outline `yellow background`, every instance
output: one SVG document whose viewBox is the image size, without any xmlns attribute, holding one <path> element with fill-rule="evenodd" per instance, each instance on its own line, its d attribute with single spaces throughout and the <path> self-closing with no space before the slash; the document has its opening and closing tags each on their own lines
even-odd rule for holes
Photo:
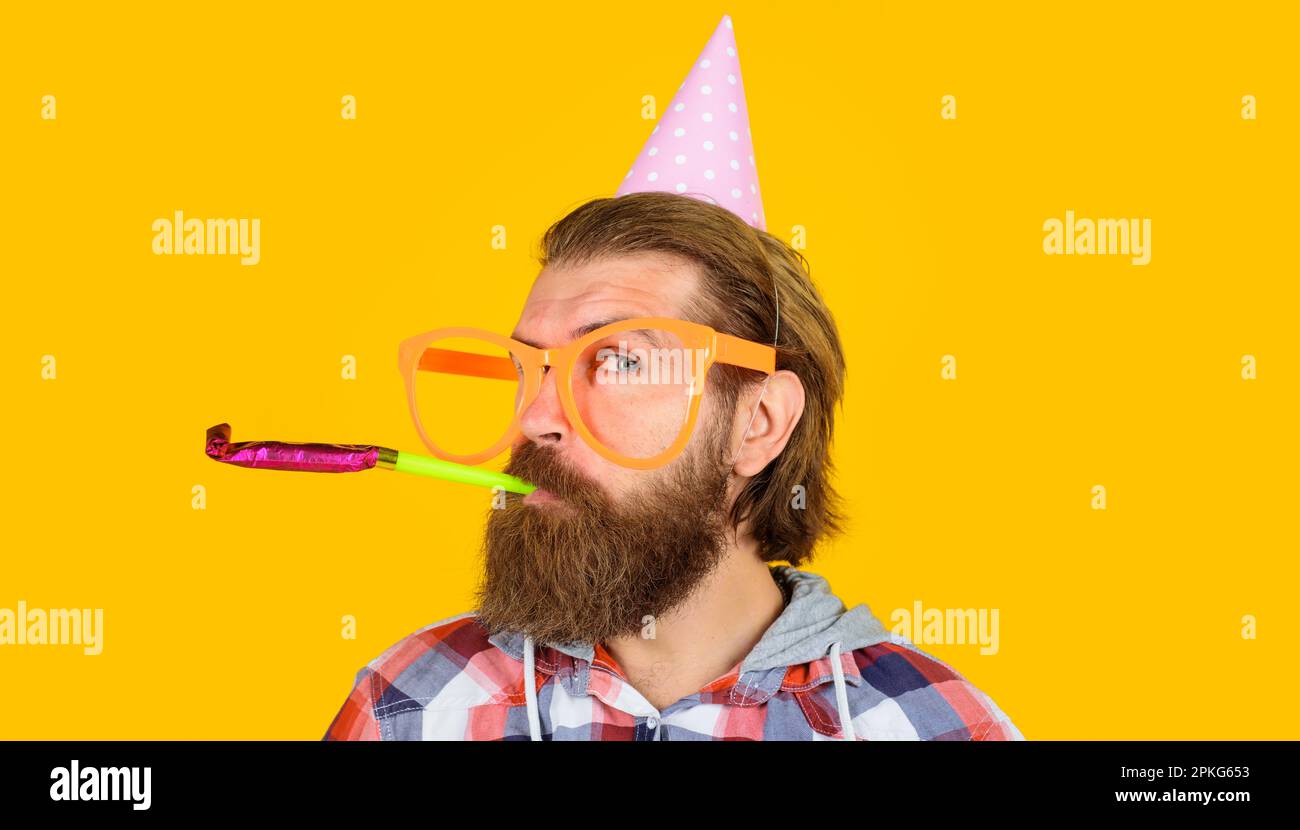
<svg viewBox="0 0 1300 830">
<path fill-rule="evenodd" d="M 0 647 L 0 738 L 320 738 L 363 664 L 409 631 L 470 609 L 486 496 L 480 489 L 379 472 L 347 476 L 254 472 L 217 465 L 201 453 L 205 428 L 229 420 L 235 441 L 264 439 L 377 443 L 420 452 L 395 365 L 399 338 L 447 324 L 511 328 L 535 273 L 534 246 L 545 227 L 588 198 L 611 195 L 654 125 L 640 118 L 643 94 L 665 107 L 724 13 L 734 17 L 769 231 L 806 227 L 812 273 L 836 316 L 847 348 L 848 388 L 835 453 L 852 529 L 812 564 L 848 603 L 866 602 L 887 624 L 892 608 L 999 608 L 1000 653 L 981 657 L 976 645 L 925 646 L 990 694 L 1029 738 L 1300 738 L 1296 685 L 1297 274 L 1294 259 L 1297 177 L 1296 15 L 1263 3 L 1160 12 L 1127 2 L 986 9 L 983 4 L 673 3 L 494 4 L 466 9 L 379 5 L 163 4 L 109 12 L 86 4 L 7 4 L 0 25 L 0 133 L 3 143 L 2 434 L 7 447 L 0 607 L 103 607 L 105 652 L 89 658 L 77 647 Z M 236 257 L 154 256 L 150 223 L 180 208 L 189 218 L 260 217 L 262 263 L 245 268 Z M 1042 222 L 1073 208 L 1079 217 L 1149 217 L 1153 260 L 1042 254 Z M 1258 357 L 1259 380 L 1241 380 L 1241 355 Z M 1242 95 L 1258 96 L 1258 121 L 1240 118 Z M 357 96 L 358 120 L 340 119 L 342 95 Z M 958 380 L 940 380 L 942 355 L 957 357 Z M 40 120 L 44 94 L 57 95 L 57 121 Z M 957 96 L 958 119 L 939 119 L 944 94 Z M 43 354 L 57 357 L 58 380 L 40 379 Z M 490 228 L 507 227 L 508 250 L 490 249 Z M 1093 485 L 1108 487 L 1108 510 L 1091 510 Z M 356 355 L 358 379 L 341 380 L 341 357 Z M 341 638 L 342 615 L 357 616 L 357 639 Z M 193 485 L 207 487 L 207 509 L 191 509 Z M 1246 614 L 1258 618 L 1258 640 L 1240 636 Z"/>
</svg>

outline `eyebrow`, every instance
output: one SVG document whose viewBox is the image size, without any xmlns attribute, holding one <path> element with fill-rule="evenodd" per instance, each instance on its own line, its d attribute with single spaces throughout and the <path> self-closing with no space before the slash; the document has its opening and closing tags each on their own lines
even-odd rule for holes
<svg viewBox="0 0 1300 830">
<path fill-rule="evenodd" d="M 592 321 L 576 328 L 570 333 L 570 340 L 575 340 L 606 325 L 634 318 L 630 317 L 614 317 Z M 513 333 L 511 338 L 538 349 L 543 349 L 547 347 Z"/>
</svg>

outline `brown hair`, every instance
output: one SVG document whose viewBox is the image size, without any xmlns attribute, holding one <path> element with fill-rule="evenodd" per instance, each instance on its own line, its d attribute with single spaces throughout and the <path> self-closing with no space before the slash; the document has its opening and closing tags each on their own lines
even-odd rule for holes
<svg viewBox="0 0 1300 830">
<path fill-rule="evenodd" d="M 829 480 L 832 469 L 829 452 L 834 430 L 834 407 L 842 402 L 846 367 L 835 321 L 812 282 L 806 258 L 783 241 L 748 224 L 726 208 L 688 196 L 654 190 L 592 200 L 576 208 L 546 231 L 539 256 L 542 267 L 576 265 L 611 256 L 658 253 L 695 263 L 702 273 L 700 288 L 685 314 L 722 332 L 762 343 L 776 343 L 776 369 L 788 369 L 799 377 L 805 390 L 805 408 L 784 450 L 741 489 L 728 517 L 733 527 L 750 517 L 763 561 L 786 561 L 796 566 L 810 559 L 817 540 L 841 534 L 844 520 L 839 497 Z M 734 415 L 742 390 L 765 377 L 759 372 L 715 363 L 707 380 L 711 395 L 721 395 L 722 411 Z M 803 486 L 802 507 L 795 507 L 796 486 Z M 778 332 L 776 300 L 781 308 Z"/>
</svg>

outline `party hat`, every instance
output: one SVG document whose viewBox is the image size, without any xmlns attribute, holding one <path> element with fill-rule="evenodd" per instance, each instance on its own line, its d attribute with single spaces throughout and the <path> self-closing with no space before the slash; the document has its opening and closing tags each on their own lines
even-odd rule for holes
<svg viewBox="0 0 1300 830">
<path fill-rule="evenodd" d="M 766 230 L 745 97 L 732 20 L 725 14 L 668 107 L 660 118 L 615 195 L 646 191 L 664 191 L 678 193 L 725 207 L 756 228 Z"/>
</svg>

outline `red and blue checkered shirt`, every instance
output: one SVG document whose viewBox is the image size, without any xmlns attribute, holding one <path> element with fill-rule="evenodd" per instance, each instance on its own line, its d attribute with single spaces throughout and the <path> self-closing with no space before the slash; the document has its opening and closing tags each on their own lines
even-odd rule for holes
<svg viewBox="0 0 1300 830">
<path fill-rule="evenodd" d="M 358 672 L 354 687 L 327 730 L 324 740 L 529 740 L 733 740 L 1025 740 L 991 698 L 947 665 L 895 634 L 883 634 L 877 642 L 790 664 L 745 669 L 745 660 L 698 691 L 660 710 L 649 703 L 631 684 L 611 655 L 598 642 L 584 652 L 547 645 L 536 646 L 532 691 L 525 686 L 523 650 L 533 642 L 517 632 L 488 633 L 472 611 L 430 625 L 403 638 Z M 830 594 L 823 579 L 808 572 L 776 567 L 803 580 L 782 616 L 811 593 Z M 850 733 L 841 727 L 847 717 Z"/>
</svg>

